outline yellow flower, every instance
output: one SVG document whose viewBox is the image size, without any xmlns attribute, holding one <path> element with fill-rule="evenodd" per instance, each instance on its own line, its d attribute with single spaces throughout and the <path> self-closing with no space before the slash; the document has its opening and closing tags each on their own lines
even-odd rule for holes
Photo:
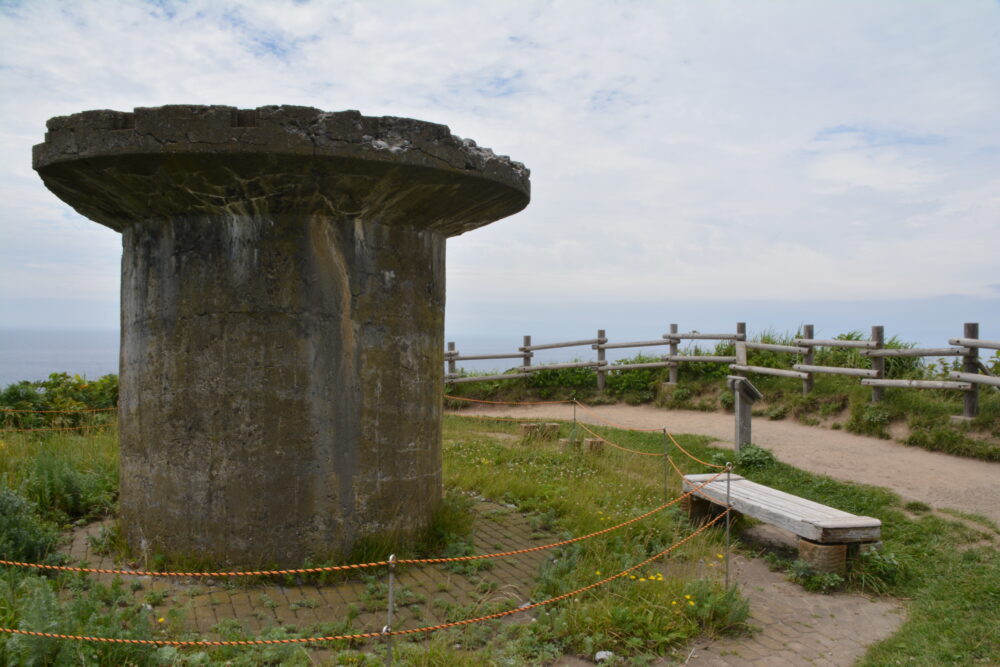
<svg viewBox="0 0 1000 667">
<path fill-rule="evenodd" d="M 720 559 L 724 558 L 724 555 L 722 553 L 718 553 L 720 554 L 717 554 L 717 558 L 721 558 Z"/>
<path fill-rule="evenodd" d="M 644 578 L 640 578 L 639 580 L 640 582 L 644 582 L 647 580 Z"/>
<path fill-rule="evenodd" d="M 636 576 L 634 575 L 630 575 L 630 579 L 633 580 L 637 579 L 636 578 Z"/>
<path fill-rule="evenodd" d="M 603 573 L 599 570 L 596 570 L 595 573 L 596 575 L 600 575 Z"/>
<path fill-rule="evenodd" d="M 691 606 L 695 606 L 695 602 L 691 601 L 688 601 L 688 604 Z"/>
<path fill-rule="evenodd" d="M 165 621 L 164 617 L 159 617 L 157 620 L 158 623 L 162 623 Z"/>
<path fill-rule="evenodd" d="M 687 600 L 691 600 L 692 596 L 690 595 L 686 595 L 683 597 Z"/>
<path fill-rule="evenodd" d="M 670 603 L 673 605 L 677 605 L 677 601 L 675 600 L 674 600 Z"/>
</svg>

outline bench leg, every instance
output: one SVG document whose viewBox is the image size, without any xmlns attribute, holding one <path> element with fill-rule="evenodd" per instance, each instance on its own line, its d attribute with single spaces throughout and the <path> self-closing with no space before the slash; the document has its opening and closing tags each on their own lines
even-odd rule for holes
<svg viewBox="0 0 1000 667">
<path fill-rule="evenodd" d="M 813 566 L 818 571 L 839 573 L 843 574 L 846 569 L 847 556 L 848 548 L 846 544 L 823 544 L 811 541 L 800 537 L 798 542 L 799 548 L 799 558 Z"/>
<path fill-rule="evenodd" d="M 721 510 L 708 500 L 691 495 L 684 498 L 681 502 L 682 508 L 687 510 L 691 523 L 698 524 L 710 519 Z"/>
</svg>

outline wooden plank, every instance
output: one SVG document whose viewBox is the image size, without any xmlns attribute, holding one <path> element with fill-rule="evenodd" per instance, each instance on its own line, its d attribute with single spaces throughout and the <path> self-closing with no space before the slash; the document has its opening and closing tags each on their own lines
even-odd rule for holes
<svg viewBox="0 0 1000 667">
<path fill-rule="evenodd" d="M 473 355 L 461 355 L 452 357 L 454 361 L 477 360 L 506 359 L 514 359 L 512 358 L 522 359 L 525 355 L 522 353 L 515 353 L 513 354 L 495 354 Z"/>
<path fill-rule="evenodd" d="M 588 361 L 584 362 L 579 362 L 559 364 L 540 365 L 528 367 L 524 367 L 523 370 L 532 373 L 547 370 L 558 370 L 571 368 L 602 367 L 607 365 L 608 361 Z"/>
<path fill-rule="evenodd" d="M 860 377 L 868 377 L 872 378 L 877 377 L 878 373 L 877 371 L 869 369 L 845 368 L 841 367 L 821 366 L 802 364 L 794 364 L 792 369 L 800 371 L 814 373 L 823 373 L 844 375 Z"/>
<path fill-rule="evenodd" d="M 949 340 L 949 344 L 967 347 L 973 347 L 1000 350 L 1000 341 L 985 340 L 969 338 L 955 338 Z"/>
<path fill-rule="evenodd" d="M 641 369 L 658 368 L 670 367 L 675 366 L 675 362 L 647 362 L 649 363 L 621 364 L 609 365 L 603 369 L 607 372 L 631 370 Z"/>
<path fill-rule="evenodd" d="M 919 380 L 887 379 L 862 379 L 861 384 L 867 386 L 895 387 L 900 388 L 935 389 L 969 390 L 972 386 L 966 382 L 937 381 Z"/>
<path fill-rule="evenodd" d="M 644 347 L 668 345 L 672 343 L 668 340 L 653 340 L 649 341 L 641 341 L 621 343 L 612 343 L 591 345 L 592 349 L 616 349 L 627 348 Z"/>
<path fill-rule="evenodd" d="M 799 354 L 804 354 L 808 353 L 809 349 L 803 346 L 795 346 L 776 344 L 752 342 L 746 342 L 745 344 L 747 349 L 781 352 Z"/>
<path fill-rule="evenodd" d="M 948 376 L 973 384 L 980 384 L 1000 387 L 1000 376 L 982 375 L 975 373 L 952 371 Z"/>
<path fill-rule="evenodd" d="M 663 339 L 684 340 L 730 340 L 735 341 L 744 339 L 746 335 L 740 334 L 718 333 L 704 333 L 691 332 L 687 333 L 673 333 L 663 334 Z"/>
<path fill-rule="evenodd" d="M 850 520 L 859 518 L 851 514 L 837 509 L 744 479 L 731 482 L 731 497 L 740 499 L 747 502 L 757 503 L 778 510 L 806 513 L 818 519 L 845 521 L 844 525 L 851 525 Z M 725 480 L 721 478 L 709 483 L 705 488 L 711 495 L 718 497 L 717 492 L 725 493 Z"/>
<path fill-rule="evenodd" d="M 854 516 L 846 512 L 746 480 L 731 484 L 730 495 L 733 503 L 747 503 L 778 512 L 790 513 L 798 518 L 813 521 L 835 519 L 848 519 Z M 724 502 L 725 481 L 714 481 L 702 489 L 716 499 Z"/>
<path fill-rule="evenodd" d="M 730 368 L 737 371 L 786 377 L 792 377 L 801 379 L 805 379 L 809 377 L 808 373 L 798 371 L 746 365 L 736 364 L 731 364 Z"/>
<path fill-rule="evenodd" d="M 881 521 L 871 517 L 861 517 L 742 479 L 730 483 L 730 502 L 738 512 L 791 531 L 800 536 L 821 543 L 865 542 L 878 540 L 881 535 Z M 694 494 L 718 504 L 725 504 L 726 482 L 721 478 L 698 490 Z M 713 475 L 693 475 L 684 477 L 683 491 L 688 492 Z"/>
<path fill-rule="evenodd" d="M 462 383 L 484 381 L 505 380 L 509 380 L 528 377 L 526 373 L 512 373 L 510 374 L 483 376 L 449 377 L 445 377 L 445 383 L 448 384 Z"/>
<path fill-rule="evenodd" d="M 860 351 L 861 356 L 880 358 L 885 357 L 932 357 L 955 356 L 967 356 L 972 352 L 967 348 L 959 347 L 957 348 L 926 348 L 892 349 L 864 350 Z"/>
<path fill-rule="evenodd" d="M 662 358 L 667 361 L 680 362 L 697 362 L 720 363 L 736 363 L 736 356 L 689 355 L 667 355 Z"/>
<path fill-rule="evenodd" d="M 820 339 L 798 338 L 793 341 L 797 345 L 811 347 L 831 347 L 876 349 L 877 343 L 870 341 L 860 341 L 827 339 Z"/>
<path fill-rule="evenodd" d="M 590 345 L 606 343 L 607 339 L 589 339 L 585 340 L 571 341 L 533 345 L 526 345 L 519 348 L 522 352 L 549 349 Z"/>
</svg>

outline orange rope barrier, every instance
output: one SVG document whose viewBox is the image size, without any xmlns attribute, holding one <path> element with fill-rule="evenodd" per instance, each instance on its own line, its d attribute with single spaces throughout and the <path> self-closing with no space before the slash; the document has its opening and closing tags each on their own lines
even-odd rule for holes
<svg viewBox="0 0 1000 667">
<path fill-rule="evenodd" d="M 598 420 L 608 425 L 627 430 L 642 432 L 659 432 L 663 430 L 662 428 L 637 428 L 631 427 L 617 423 L 602 417 L 594 410 L 577 401 L 573 401 L 578 407 L 591 414 Z"/>
<path fill-rule="evenodd" d="M 718 465 L 704 461 L 694 456 L 678 443 L 676 439 L 668 431 L 667 434 L 673 444 L 683 453 L 689 458 L 703 465 L 717 469 L 725 469 L 726 465 Z"/>
<path fill-rule="evenodd" d="M 620 450 L 640 455 L 660 457 L 665 455 L 662 453 L 655 453 L 645 452 L 624 447 L 604 438 L 588 428 L 583 423 L 577 422 L 579 427 L 596 438 L 609 445 Z"/>
<path fill-rule="evenodd" d="M 560 601 L 585 592 L 625 576 L 632 572 L 669 553 L 689 541 L 728 514 L 728 509 L 675 544 L 643 561 L 616 574 L 575 590 L 539 602 L 526 605 L 502 612 L 448 623 L 411 629 L 385 632 L 374 632 L 334 636 L 260 640 L 224 641 L 205 640 L 191 641 L 97 637 L 32 631 L 8 628 L 0 628 L 0 632 L 49 638 L 106 643 L 150 645 L 165 645 L 181 647 L 192 646 L 237 646 L 314 643 L 342 640 L 357 640 L 381 637 L 401 636 L 429 632 L 481 622 L 523 612 Z"/>
<path fill-rule="evenodd" d="M 444 395 L 445 399 L 478 403 L 500 405 L 538 405 L 561 404 L 570 404 L 576 401 L 570 400 L 544 401 L 496 401 L 463 397 Z"/>
<path fill-rule="evenodd" d="M 200 572 L 177 572 L 173 571 L 161 572 L 133 570 L 89 568 L 0 560 L 0 565 L 23 567 L 37 569 L 86 573 L 137 576 L 181 577 L 229 577 L 252 576 L 274 576 L 294 574 L 307 574 L 368 568 L 388 565 L 390 561 L 378 561 L 365 563 L 280 570 Z M 550 544 L 517 550 L 487 554 L 442 558 L 412 559 L 396 559 L 396 564 L 434 564 L 469 561 L 505 557 L 549 549 L 577 542 L 608 533 L 646 518 L 675 504 L 715 480 L 724 473 L 720 472 L 714 477 L 704 482 L 699 486 L 667 503 L 646 513 L 600 531 Z"/>
<path fill-rule="evenodd" d="M 727 503 L 710 495 L 703 490 L 707 484 L 714 481 L 726 472 L 724 471 L 718 473 L 710 479 L 696 487 L 692 488 L 693 489 L 678 498 L 682 498 L 693 494 L 697 491 L 699 496 L 701 496 L 719 505 L 728 506 Z M 668 458 L 669 463 L 681 478 L 683 482 L 684 474 L 671 459 Z"/>
<path fill-rule="evenodd" d="M 108 408 L 72 409 L 73 410 L 42 410 L 16 409 L 0 408 L 0 412 L 17 413 L 30 413 L 47 414 L 56 413 L 69 414 L 110 411 L 117 410 L 117 407 L 110 407 Z"/>
<path fill-rule="evenodd" d="M 51 431 L 63 431 L 80 430 L 104 428 L 113 426 L 117 426 L 117 422 L 110 422 L 103 424 L 88 425 L 67 427 L 44 427 L 34 428 L 12 429 L 0 429 L 0 433 L 17 433 L 28 432 Z"/>
</svg>

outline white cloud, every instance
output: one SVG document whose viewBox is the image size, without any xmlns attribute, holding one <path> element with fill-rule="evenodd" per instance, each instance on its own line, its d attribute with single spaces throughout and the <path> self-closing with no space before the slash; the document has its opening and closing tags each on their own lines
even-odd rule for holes
<svg viewBox="0 0 1000 667">
<path fill-rule="evenodd" d="M 532 169 L 533 202 L 523 213 L 449 242 L 449 302 L 454 309 L 476 304 L 587 303 L 680 299 L 733 299 L 749 282 L 755 299 L 872 298 L 995 294 L 1000 209 L 1000 129 L 995 121 L 1000 102 L 1000 6 L 993 2 L 766 3 L 432 2 L 206 2 L 25 2 L 0 8 L 0 88 L 0 298 L 88 293 L 117 299 L 117 241 L 109 231 L 67 212 L 30 170 L 30 146 L 40 141 L 47 117 L 92 108 L 119 108 L 181 102 L 250 105 L 285 103 L 421 118 L 450 125 L 452 130 L 526 163 Z"/>
</svg>

